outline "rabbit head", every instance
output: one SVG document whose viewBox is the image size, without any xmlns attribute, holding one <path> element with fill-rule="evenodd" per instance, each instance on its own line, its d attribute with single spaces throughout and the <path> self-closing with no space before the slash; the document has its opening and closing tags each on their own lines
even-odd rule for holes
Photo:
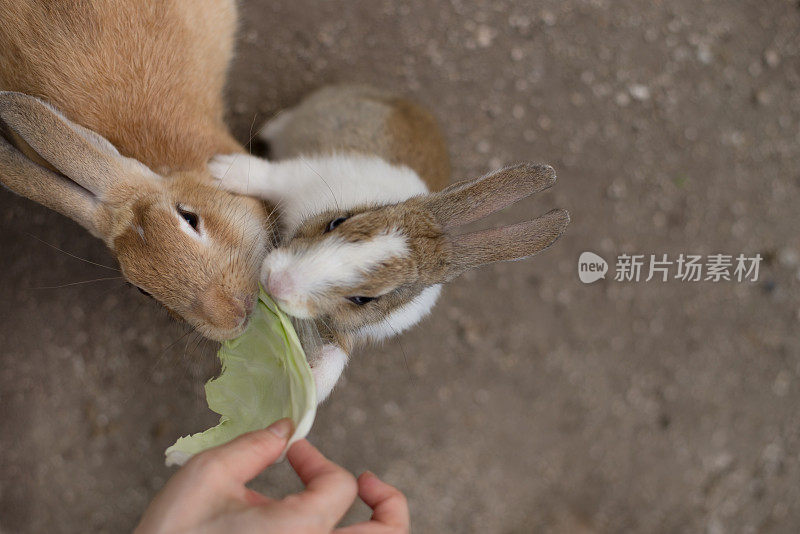
<svg viewBox="0 0 800 534">
<path fill-rule="evenodd" d="M 557 209 L 531 221 L 494 229 L 458 234 L 453 232 L 460 226 L 478 220 L 523 198 L 550 187 L 556 180 L 555 171 L 549 166 L 524 163 L 499 170 L 477 179 L 457 183 L 440 192 L 422 195 L 392 205 L 367 205 L 341 212 L 327 211 L 306 219 L 290 238 L 267 255 L 262 266 L 261 281 L 285 312 L 296 317 L 316 320 L 323 336 L 349 352 L 360 340 L 378 340 L 393 335 L 414 324 L 426 315 L 437 299 L 441 284 L 451 280 L 467 270 L 491 263 L 525 258 L 546 249 L 561 236 L 569 222 L 568 211 Z"/>
<path fill-rule="evenodd" d="M 220 190 L 212 184 L 205 169 L 176 172 L 162 177 L 137 160 L 121 155 L 112 144 L 101 136 L 69 120 L 45 102 L 21 93 L 0 91 L 0 182 L 13 191 L 73 219 L 106 243 L 119 262 L 123 275 L 134 285 L 160 302 L 174 315 L 184 319 L 200 333 L 213 339 L 222 340 L 237 336 L 243 329 L 256 298 L 258 270 L 267 248 L 266 217 L 261 203 Z"/>
</svg>

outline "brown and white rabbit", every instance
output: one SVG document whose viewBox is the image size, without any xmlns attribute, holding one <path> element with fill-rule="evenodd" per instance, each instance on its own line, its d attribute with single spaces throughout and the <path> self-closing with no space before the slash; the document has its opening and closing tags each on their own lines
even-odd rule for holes
<svg viewBox="0 0 800 534">
<path fill-rule="evenodd" d="M 237 11 L 233 0 L 176 0 L 168 2 L 131 2 L 112 0 L 85 2 L 53 2 L 46 0 L 0 0 L 0 138 L 0 183 L 15 192 L 70 217 L 106 243 L 116 257 L 126 278 L 208 337 L 220 340 L 236 336 L 243 328 L 255 298 L 259 268 L 270 239 L 262 203 L 219 190 L 205 166 L 213 154 L 241 151 L 223 123 L 223 85 L 232 53 Z"/>
<path fill-rule="evenodd" d="M 260 280 L 284 310 L 294 317 L 314 320 L 325 343 L 312 364 L 320 402 L 335 386 L 353 348 L 367 341 L 378 341 L 403 331 L 428 314 L 440 294 L 441 284 L 472 268 L 499 261 L 516 260 L 536 254 L 553 244 L 570 222 L 566 210 L 554 210 L 534 220 L 510 226 L 458 235 L 452 231 L 551 186 L 557 177 L 550 166 L 525 163 L 504 168 L 477 179 L 459 182 L 441 190 L 448 180 L 449 166 L 445 144 L 432 115 L 409 101 L 366 86 L 334 86 L 318 90 L 294 108 L 281 114 L 267 124 L 263 133 L 276 162 L 240 154 L 215 156 L 208 167 L 226 189 L 275 202 L 279 208 L 284 240 L 264 259 Z"/>
</svg>

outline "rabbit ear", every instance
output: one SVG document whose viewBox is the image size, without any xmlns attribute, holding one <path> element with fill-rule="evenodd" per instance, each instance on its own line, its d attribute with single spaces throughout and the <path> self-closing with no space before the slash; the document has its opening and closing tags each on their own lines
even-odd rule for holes
<svg viewBox="0 0 800 534">
<path fill-rule="evenodd" d="M 530 195 L 546 189 L 555 183 L 556 177 L 554 169 L 548 165 L 528 163 L 520 163 L 490 173 L 478 179 L 459 182 L 437 193 L 431 194 L 425 203 L 445 229 L 469 223 L 485 217 Z"/>
<path fill-rule="evenodd" d="M 74 220 L 91 232 L 94 236 L 102 238 L 103 234 L 99 226 L 98 208 L 100 204 L 96 197 L 77 184 L 30 160 L 0 135 L 0 182 L 14 192 L 30 199 L 58 212 Z"/>
<path fill-rule="evenodd" d="M 544 250 L 556 242 L 563 233 L 570 221 L 570 214 L 564 209 L 555 209 L 533 220 L 513 225 L 455 236 L 451 238 L 453 259 L 447 279 L 451 279 L 469 269 L 496 262 L 522 259 L 533 255 Z"/>
<path fill-rule="evenodd" d="M 11 190 L 59 212 L 78 222 L 99 237 L 103 233 L 97 224 L 97 211 L 105 195 L 114 185 L 139 179 L 151 179 L 157 176 L 139 161 L 121 156 L 111 143 L 96 133 L 70 121 L 49 105 L 36 98 L 17 92 L 0 92 L 0 133 L 5 139 L 0 138 L 0 182 Z"/>
</svg>

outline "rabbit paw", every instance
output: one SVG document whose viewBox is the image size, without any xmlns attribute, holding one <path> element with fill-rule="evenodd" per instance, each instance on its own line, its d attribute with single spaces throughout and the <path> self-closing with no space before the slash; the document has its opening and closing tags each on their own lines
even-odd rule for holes
<svg viewBox="0 0 800 534">
<path fill-rule="evenodd" d="M 214 179 L 216 179 L 222 188 L 234 193 L 246 195 L 256 193 L 259 189 L 259 184 L 265 177 L 268 165 L 266 161 L 256 157 L 243 154 L 218 154 L 211 159 L 208 164 L 208 169 Z"/>
<path fill-rule="evenodd" d="M 328 396 L 338 381 L 348 360 L 348 356 L 342 349 L 335 345 L 331 344 L 325 344 L 322 347 L 318 356 L 312 365 L 312 373 L 316 389 L 317 397 L 317 404 L 322 403 Z"/>
</svg>

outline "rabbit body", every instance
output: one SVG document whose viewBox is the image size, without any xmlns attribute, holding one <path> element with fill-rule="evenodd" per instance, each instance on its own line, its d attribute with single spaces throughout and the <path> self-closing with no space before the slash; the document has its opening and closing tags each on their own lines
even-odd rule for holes
<svg viewBox="0 0 800 534">
<path fill-rule="evenodd" d="M 241 150 L 225 126 L 222 94 L 228 65 L 233 53 L 233 35 L 237 24 L 234 2 L 213 0 L 181 0 L 166 2 L 121 2 L 110 0 L 55 2 L 44 0 L 1 0 L 0 8 L 0 89 L 25 93 L 45 100 L 66 116 L 107 139 L 124 155 L 135 158 L 157 173 L 203 168 L 212 154 Z"/>
<path fill-rule="evenodd" d="M 569 216 L 561 209 L 529 222 L 488 232 L 453 236 L 450 230 L 552 185 L 556 175 L 549 166 L 524 164 L 506 168 L 476 180 L 457 183 L 442 190 L 449 178 L 449 162 L 445 143 L 433 115 L 410 101 L 370 87 L 345 85 L 321 88 L 293 108 L 278 115 L 264 127 L 262 137 L 269 144 L 272 161 L 239 154 L 215 156 L 208 167 L 225 189 L 275 202 L 282 226 L 282 242 L 264 258 L 260 279 L 282 309 L 294 317 L 315 321 L 326 344 L 311 361 L 320 401 L 330 393 L 354 348 L 367 342 L 384 340 L 419 322 L 434 307 L 443 283 L 471 267 L 529 256 L 551 245 L 564 230 Z"/>
<path fill-rule="evenodd" d="M 236 336 L 244 327 L 256 293 L 258 268 L 270 242 L 262 203 L 217 190 L 205 166 L 213 153 L 242 151 L 223 123 L 223 88 L 232 51 L 237 16 L 233 0 L 178 0 L 167 2 L 0 0 L 0 184 L 71 218 L 108 244 L 127 280 L 163 304 L 174 315 L 187 320 L 198 332 L 218 340 Z"/>
<path fill-rule="evenodd" d="M 262 133 L 262 138 L 269 143 L 271 159 L 284 160 L 293 158 L 337 154 L 358 154 L 375 157 L 395 166 L 404 166 L 413 170 L 425 183 L 430 191 L 440 190 L 448 184 L 450 177 L 450 165 L 446 144 L 436 120 L 431 113 L 408 99 L 369 86 L 353 85 L 325 86 L 308 96 L 300 105 L 279 115 L 267 124 Z"/>
<path fill-rule="evenodd" d="M 313 93 L 294 108 L 282 112 L 266 124 L 259 135 L 269 146 L 270 160 L 236 155 L 218 157 L 210 163 L 211 173 L 221 175 L 226 188 L 281 203 L 280 219 L 284 235 L 292 235 L 309 214 L 327 209 L 346 210 L 366 204 L 396 203 L 414 196 L 442 189 L 449 180 L 450 166 L 445 142 L 434 117 L 426 110 L 408 100 L 368 86 L 341 85 L 325 87 Z"/>
<path fill-rule="evenodd" d="M 450 166 L 445 141 L 432 114 L 409 100 L 369 86 L 340 85 L 325 87 L 311 94 L 296 107 L 282 112 L 265 125 L 260 135 L 269 145 L 271 160 L 239 155 L 218 156 L 209 164 L 212 174 L 222 178 L 225 188 L 274 202 L 279 206 L 283 236 L 294 236 L 311 215 L 330 212 L 345 213 L 369 205 L 390 205 L 443 188 L 449 180 Z M 386 317 L 375 316 L 371 323 L 344 335 L 321 325 L 326 343 L 312 362 L 319 400 L 326 398 L 337 381 L 354 346 L 368 339 L 379 341 L 411 326 L 429 312 L 438 297 L 440 288 L 438 283 Z M 329 289 L 347 277 L 347 272 L 363 270 L 368 264 L 393 255 L 391 239 L 377 239 L 371 248 L 341 245 L 326 255 L 324 250 L 304 271 L 294 268 L 296 278 L 315 280 Z M 281 291 L 274 275 L 271 283 L 262 274 L 262 280 L 284 309 L 297 317 L 312 319 L 316 316 L 280 300 Z"/>
</svg>

